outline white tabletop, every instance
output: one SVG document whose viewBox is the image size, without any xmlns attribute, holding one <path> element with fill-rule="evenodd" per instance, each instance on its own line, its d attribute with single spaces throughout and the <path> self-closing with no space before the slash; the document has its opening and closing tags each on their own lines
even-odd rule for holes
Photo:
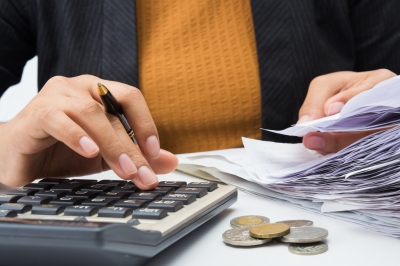
<svg viewBox="0 0 400 266">
<path fill-rule="evenodd" d="M 150 260 L 145 266 L 172 265 L 176 266 L 183 265 L 197 266 L 212 265 L 323 265 L 333 265 L 337 266 L 348 265 L 400 265 L 400 240 L 375 233 L 349 223 L 313 213 L 288 205 L 252 195 L 239 191 L 238 201 L 233 205 Z M 329 237 L 325 240 L 330 249 L 324 254 L 309 256 L 294 255 L 288 251 L 288 244 L 277 241 L 260 246 L 239 248 L 226 245 L 222 240 L 222 233 L 230 228 L 230 220 L 239 216 L 254 214 L 270 217 L 271 222 L 294 219 L 305 219 L 312 220 L 315 226 L 323 227 L 329 231 Z M 160 175 L 159 180 L 171 180 L 194 181 L 200 179 L 178 172 L 174 172 L 167 175 Z M 93 176 L 99 179 L 116 178 L 112 171 Z"/>
</svg>

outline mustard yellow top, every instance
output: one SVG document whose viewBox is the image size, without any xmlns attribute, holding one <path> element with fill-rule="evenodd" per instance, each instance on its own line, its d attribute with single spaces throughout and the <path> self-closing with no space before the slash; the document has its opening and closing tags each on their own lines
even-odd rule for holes
<svg viewBox="0 0 400 266">
<path fill-rule="evenodd" d="M 260 90 L 255 38 L 249 0 L 137 0 L 137 18 L 139 77 L 139 86 L 146 100 L 159 132 L 161 147 L 175 153 L 181 153 L 238 147 L 242 146 L 241 136 L 260 139 L 261 135 L 260 127 L 261 123 Z"/>
</svg>

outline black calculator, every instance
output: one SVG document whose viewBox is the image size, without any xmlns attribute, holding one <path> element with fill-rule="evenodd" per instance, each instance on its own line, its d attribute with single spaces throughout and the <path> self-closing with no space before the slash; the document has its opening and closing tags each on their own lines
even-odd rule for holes
<svg viewBox="0 0 400 266">
<path fill-rule="evenodd" d="M 233 204 L 237 198 L 236 187 L 209 182 L 160 181 L 158 187 L 150 191 L 141 191 L 131 182 L 120 180 L 60 179 L 43 179 L 36 183 L 32 183 L 20 188 L 15 188 L 0 194 L 0 265 L 119 265 L 140 265 Z"/>
</svg>

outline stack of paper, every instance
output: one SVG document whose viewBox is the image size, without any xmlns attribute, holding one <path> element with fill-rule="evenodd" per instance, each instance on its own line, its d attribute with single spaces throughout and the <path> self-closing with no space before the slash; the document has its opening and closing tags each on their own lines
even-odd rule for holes
<svg viewBox="0 0 400 266">
<path fill-rule="evenodd" d="M 193 155 L 180 155 L 180 170 L 205 178 L 216 178 L 239 187 L 251 193 L 296 205 L 303 208 L 337 218 L 356 223 L 366 228 L 391 236 L 400 237 L 400 126 L 370 135 L 335 154 L 321 156 L 304 148 L 303 144 L 284 144 L 261 141 L 243 138 L 245 149 L 238 149 L 210 152 Z M 340 131 L 347 131 L 353 129 L 361 130 L 388 126 L 397 124 L 400 117 L 400 78 L 395 78 L 382 83 L 373 89 L 354 97 L 343 109 L 336 119 L 325 119 L 329 124 L 317 123 L 306 128 L 314 130 L 335 128 Z M 353 118 L 355 123 L 349 123 Z M 369 117 L 362 114 L 368 113 Z"/>
</svg>

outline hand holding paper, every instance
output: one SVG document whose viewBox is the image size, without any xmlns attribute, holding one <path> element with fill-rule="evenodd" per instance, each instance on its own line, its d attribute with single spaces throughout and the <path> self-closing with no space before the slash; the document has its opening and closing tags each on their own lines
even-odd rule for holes
<svg viewBox="0 0 400 266">
<path fill-rule="evenodd" d="M 400 75 L 380 83 L 370 90 L 364 91 L 348 101 L 338 114 L 303 123 L 295 125 L 289 128 L 282 130 L 267 130 L 269 131 L 281 134 L 301 137 L 310 132 L 344 132 L 359 131 L 383 128 L 398 124 L 400 120 Z"/>
</svg>

